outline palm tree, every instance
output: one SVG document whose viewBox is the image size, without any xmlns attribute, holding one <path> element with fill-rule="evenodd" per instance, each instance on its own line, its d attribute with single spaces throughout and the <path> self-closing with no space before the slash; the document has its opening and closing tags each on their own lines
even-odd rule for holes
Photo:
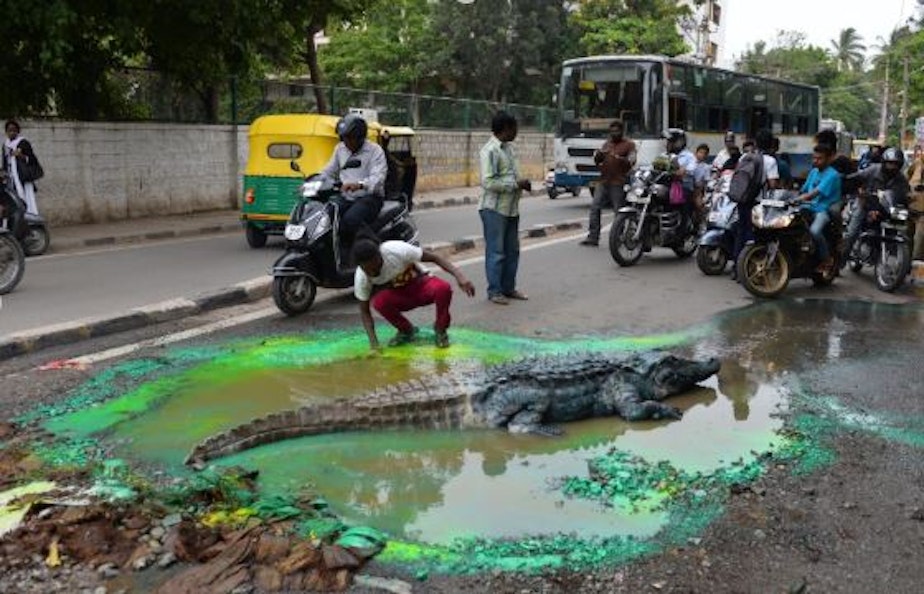
<svg viewBox="0 0 924 594">
<path fill-rule="evenodd" d="M 835 51 L 835 58 L 839 71 L 848 70 L 861 70 L 865 59 L 865 53 L 866 47 L 862 42 L 862 37 L 853 26 L 840 31 L 838 39 L 830 41 Z"/>
</svg>

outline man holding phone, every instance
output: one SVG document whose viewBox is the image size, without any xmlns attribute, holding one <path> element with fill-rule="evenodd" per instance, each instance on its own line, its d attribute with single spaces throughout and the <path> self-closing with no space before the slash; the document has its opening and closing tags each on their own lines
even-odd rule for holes
<svg viewBox="0 0 924 594">
<path fill-rule="evenodd" d="M 622 120 L 614 120 L 609 127 L 609 137 L 600 149 L 594 152 L 594 160 L 600 170 L 601 175 L 595 188 L 590 211 L 587 236 L 579 245 L 597 247 L 599 242 L 602 209 L 605 207 L 617 210 L 625 204 L 625 185 L 628 180 L 628 175 L 636 161 L 636 147 L 633 141 L 624 137 L 624 126 Z"/>
</svg>

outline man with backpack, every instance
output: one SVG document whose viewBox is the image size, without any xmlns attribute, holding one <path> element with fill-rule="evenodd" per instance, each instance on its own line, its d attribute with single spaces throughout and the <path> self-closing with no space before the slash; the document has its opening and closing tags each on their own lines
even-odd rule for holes
<svg viewBox="0 0 924 594">
<path fill-rule="evenodd" d="M 780 182 L 776 159 L 769 154 L 773 148 L 773 136 L 768 130 L 762 129 L 757 134 L 754 140 L 755 150 L 748 152 L 744 152 L 740 158 L 731 179 L 729 197 L 738 204 L 738 224 L 736 228 L 733 259 L 735 263 L 745 244 L 752 236 L 751 209 L 765 189 L 778 189 Z M 732 279 L 737 281 L 737 265 L 732 269 Z"/>
</svg>

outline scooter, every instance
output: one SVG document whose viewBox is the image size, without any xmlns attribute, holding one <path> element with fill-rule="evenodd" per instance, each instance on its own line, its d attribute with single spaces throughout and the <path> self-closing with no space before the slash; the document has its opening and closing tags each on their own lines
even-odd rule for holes
<svg viewBox="0 0 924 594">
<path fill-rule="evenodd" d="M 351 260 L 349 246 L 342 245 L 339 234 L 340 208 L 336 198 L 341 196 L 341 183 L 319 173 L 305 178 L 299 190 L 300 198 L 292 210 L 284 231 L 287 246 L 286 251 L 273 265 L 273 298 L 278 308 L 287 315 L 294 316 L 306 312 L 313 304 L 318 287 L 343 289 L 353 285 L 356 266 Z M 386 199 L 375 221 L 369 227 L 383 240 L 401 240 L 417 245 L 418 231 L 405 201 Z M 344 170 L 360 166 L 359 161 L 350 159 L 344 164 Z M 293 160 L 290 168 L 300 173 L 299 165 Z"/>
<path fill-rule="evenodd" d="M 566 192 L 570 192 L 575 197 L 579 197 L 583 186 L 576 186 L 568 187 L 556 185 L 554 168 L 547 171 L 544 181 L 544 184 L 547 194 L 550 199 L 555 199 L 560 195 Z"/>
<path fill-rule="evenodd" d="M 50 234 L 45 219 L 40 215 L 27 212 L 25 204 L 15 193 L 6 178 L 2 184 L 3 202 L 14 204 L 14 209 L 17 213 L 17 222 L 11 226 L 8 222 L 7 227 L 16 239 L 20 242 L 22 250 L 26 256 L 35 256 L 44 254 L 50 246 Z"/>
<path fill-rule="evenodd" d="M 707 189 L 709 193 L 706 230 L 700 238 L 696 256 L 697 265 L 704 274 L 711 276 L 722 274 L 733 255 L 736 230 L 739 223 L 737 204 L 728 197 L 728 185 L 731 178 L 730 174 L 708 182 Z"/>
<path fill-rule="evenodd" d="M 6 294 L 14 290 L 21 280 L 25 269 L 25 255 L 16 234 L 21 234 L 25 224 L 23 214 L 25 210 L 25 205 L 19 198 L 4 189 L 4 191 L 0 192 L 0 228 L 0 295 Z"/>
</svg>

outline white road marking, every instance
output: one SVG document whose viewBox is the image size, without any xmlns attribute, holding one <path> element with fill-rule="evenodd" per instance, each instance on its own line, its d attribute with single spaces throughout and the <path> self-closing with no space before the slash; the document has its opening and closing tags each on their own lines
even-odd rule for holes
<svg viewBox="0 0 924 594">
<path fill-rule="evenodd" d="M 80 364 L 91 364 L 127 355 L 142 349 L 161 346 L 185 340 L 265 318 L 279 314 L 279 310 L 274 306 L 250 312 L 194 328 L 155 338 L 143 340 L 130 344 L 101 351 L 91 354 L 73 358 L 68 360 Z"/>
<path fill-rule="evenodd" d="M 211 233 L 206 235 L 176 238 L 150 239 L 140 240 L 136 242 L 127 242 L 119 244 L 111 244 L 104 247 L 60 253 L 54 253 L 30 258 L 35 261 L 40 261 L 101 254 L 117 251 L 140 249 L 155 247 L 161 245 L 173 245 L 213 239 L 238 235 L 238 232 L 230 231 L 229 232 Z"/>
<path fill-rule="evenodd" d="M 88 365 L 124 356 L 143 349 L 167 345 L 241 325 L 280 314 L 276 307 L 272 306 L 214 322 L 198 327 L 155 338 L 142 340 L 137 342 L 69 359 L 76 364 Z M 528 251 L 571 241 L 585 233 L 583 231 L 546 241 L 541 241 L 522 248 L 521 251 Z M 452 262 L 457 266 L 466 266 L 485 261 L 482 255 L 463 260 Z M 336 296 L 341 291 L 331 291 L 330 296 Z M 327 300 L 319 296 L 319 300 Z"/>
</svg>

